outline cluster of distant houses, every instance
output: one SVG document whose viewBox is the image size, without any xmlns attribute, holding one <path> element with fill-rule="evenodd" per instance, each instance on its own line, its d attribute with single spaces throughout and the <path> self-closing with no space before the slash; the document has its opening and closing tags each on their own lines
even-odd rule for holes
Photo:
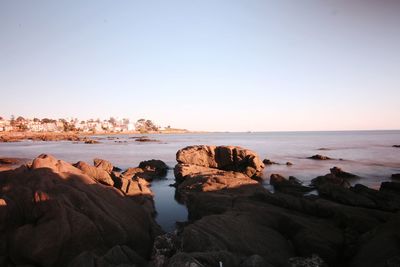
<svg viewBox="0 0 400 267">
<path fill-rule="evenodd" d="M 21 117 L 15 118 L 13 117 L 8 120 L 0 117 L 0 132 L 20 131 L 37 132 L 64 132 L 68 131 L 89 132 L 97 133 L 108 132 L 119 132 L 142 131 L 156 131 L 161 129 L 161 127 L 154 125 L 152 121 L 143 119 L 141 119 L 134 123 L 130 122 L 129 119 L 120 119 L 111 118 L 108 120 L 91 120 L 81 121 L 77 119 L 60 119 L 56 120 L 44 118 L 46 119 L 29 119 Z"/>
</svg>

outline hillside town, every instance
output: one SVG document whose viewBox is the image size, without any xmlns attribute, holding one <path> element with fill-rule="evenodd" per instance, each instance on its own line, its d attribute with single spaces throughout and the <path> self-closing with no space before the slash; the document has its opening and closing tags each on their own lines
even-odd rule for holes
<svg viewBox="0 0 400 267">
<path fill-rule="evenodd" d="M 155 124 L 150 120 L 144 119 L 140 119 L 134 122 L 126 118 L 120 119 L 112 117 L 108 119 L 102 120 L 98 119 L 80 120 L 76 118 L 62 119 L 64 118 L 54 119 L 45 118 L 41 119 L 37 118 L 25 118 L 21 116 L 16 117 L 12 115 L 10 119 L 6 119 L 0 116 L 0 132 L 59 132 L 57 133 L 66 132 L 99 133 L 111 133 L 134 132 L 152 132 L 173 130 L 170 126 L 162 127 Z"/>
</svg>

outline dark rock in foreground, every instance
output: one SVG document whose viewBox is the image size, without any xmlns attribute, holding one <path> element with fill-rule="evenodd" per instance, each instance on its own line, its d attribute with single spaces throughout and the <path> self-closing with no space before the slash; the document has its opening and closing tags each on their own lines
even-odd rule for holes
<svg viewBox="0 0 400 267">
<path fill-rule="evenodd" d="M 29 166 L 22 166 L 16 170 L 0 172 L 0 266 L 68 266 L 70 262 L 73 266 L 120 266 L 124 264 L 142 266 L 149 259 L 152 249 L 153 240 L 159 229 L 151 215 L 135 198 L 127 196 L 121 191 L 113 187 L 100 184 L 92 177 L 68 163 L 47 155 L 41 155 Z"/>
<path fill-rule="evenodd" d="M 278 174 L 271 174 L 270 179 L 270 184 L 274 186 L 275 190 L 289 194 L 300 195 L 298 196 L 304 195 L 304 193 L 314 190 L 314 188 L 306 186 L 303 186 L 301 182 L 296 178 L 292 176 L 291 176 L 287 179 L 284 177 Z"/>
<path fill-rule="evenodd" d="M 391 178 L 396 180 L 400 180 L 400 173 L 395 173 L 397 174 L 393 174 L 392 173 Z"/>
<path fill-rule="evenodd" d="M 189 223 L 175 236 L 180 249 L 163 258 L 166 266 L 218 266 L 221 262 L 223 266 L 350 266 L 358 267 L 365 266 L 393 266 L 399 260 L 400 250 L 400 227 L 400 183 L 383 183 L 379 191 L 360 185 L 350 187 L 347 180 L 358 177 L 333 167 L 331 173 L 314 181 L 321 196 L 304 196 L 302 191 L 305 187 L 294 177 L 287 179 L 279 175 L 272 175 L 270 181 L 277 193 L 270 193 L 261 185 L 240 172 L 218 169 L 209 156 L 210 152 L 202 149 L 199 156 L 196 149 L 186 150 L 185 161 L 177 157 L 179 163 L 175 168 L 177 196 L 183 198 L 189 212 Z M 186 164 L 194 161 L 202 163 L 197 165 Z"/>
<path fill-rule="evenodd" d="M 315 178 L 311 181 L 313 186 L 319 187 L 320 186 L 328 183 L 331 184 L 335 184 L 346 188 L 350 187 L 350 183 L 349 180 L 356 178 L 358 178 L 358 176 L 344 171 L 338 167 L 334 167 L 330 169 L 330 173 L 323 176 L 320 176 Z"/>
</svg>

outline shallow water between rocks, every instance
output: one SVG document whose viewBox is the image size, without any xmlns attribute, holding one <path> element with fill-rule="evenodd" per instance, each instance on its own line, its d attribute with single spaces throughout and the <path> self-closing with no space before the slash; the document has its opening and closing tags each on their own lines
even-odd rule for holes
<svg viewBox="0 0 400 267">
<path fill-rule="evenodd" d="M 265 166 L 264 175 L 265 179 L 264 184 L 269 189 L 269 177 L 271 173 L 278 173 L 285 176 L 295 176 L 306 184 L 316 176 L 328 173 L 330 168 L 336 166 L 362 177 L 352 183 L 361 183 L 370 187 L 378 188 L 381 182 L 390 180 L 391 173 L 400 173 L 400 149 L 392 146 L 400 144 L 400 131 L 348 131 L 344 132 L 267 132 L 245 133 L 214 133 L 166 134 L 146 135 L 150 138 L 159 142 L 138 142 L 130 137 L 139 135 L 100 135 L 92 138 L 101 142 L 97 144 L 85 144 L 66 141 L 50 142 L 26 141 L 14 143 L 0 143 L 0 157 L 8 157 L 33 158 L 43 153 L 50 154 L 60 159 L 71 162 L 82 160 L 91 163 L 94 158 L 101 158 L 111 161 L 114 165 L 123 169 L 136 166 L 143 160 L 158 159 L 165 161 L 171 168 L 165 179 L 153 181 L 152 186 L 157 213 L 157 221 L 165 231 L 173 231 L 176 221 L 185 221 L 187 216 L 186 208 L 174 199 L 175 188 L 168 186 L 174 182 L 173 168 L 176 163 L 175 156 L 177 151 L 185 146 L 202 144 L 209 145 L 230 145 L 239 146 L 253 150 L 263 159 L 267 158 L 281 164 Z M 323 161 L 306 159 L 314 154 L 322 154 L 333 159 Z M 294 165 L 287 166 L 286 162 L 290 162 Z"/>
</svg>

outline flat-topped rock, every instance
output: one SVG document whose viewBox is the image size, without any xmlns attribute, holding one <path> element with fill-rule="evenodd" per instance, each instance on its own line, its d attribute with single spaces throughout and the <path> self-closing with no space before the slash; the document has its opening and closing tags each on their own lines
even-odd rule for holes
<svg viewBox="0 0 400 267">
<path fill-rule="evenodd" d="M 180 164 L 177 168 L 179 171 L 178 177 L 182 177 L 178 180 L 177 191 L 178 195 L 183 201 L 187 194 L 194 192 L 208 192 L 217 191 L 220 193 L 225 193 L 240 195 L 252 195 L 259 191 L 263 191 L 265 190 L 257 181 L 250 178 L 246 175 L 240 172 L 226 171 L 193 165 Z M 194 173 L 190 171 L 194 169 Z"/>
</svg>

